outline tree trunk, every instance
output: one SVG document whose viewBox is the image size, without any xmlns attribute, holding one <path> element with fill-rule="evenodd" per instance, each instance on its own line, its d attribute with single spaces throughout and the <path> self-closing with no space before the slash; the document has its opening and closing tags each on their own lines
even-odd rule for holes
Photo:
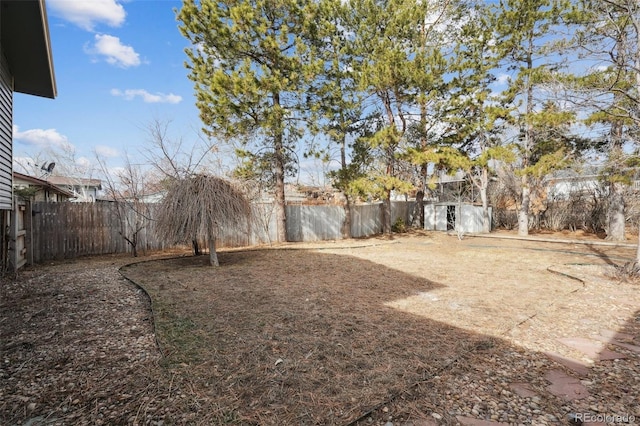
<svg viewBox="0 0 640 426">
<path fill-rule="evenodd" d="M 383 233 L 386 235 L 392 235 L 391 212 L 391 191 L 386 191 L 386 195 L 383 201 Z"/>
<path fill-rule="evenodd" d="M 635 258 L 636 265 L 640 265 L 640 223 L 638 227 L 639 231 L 638 244 L 636 252 L 636 260 Z"/>
<path fill-rule="evenodd" d="M 285 186 L 285 160 L 283 138 L 282 123 L 278 123 L 274 136 L 275 176 L 275 208 L 277 232 L 277 242 L 283 242 L 287 241 L 286 222 Z M 274 93 L 273 98 L 274 108 L 280 108 L 280 98 L 279 93 Z"/>
<path fill-rule="evenodd" d="M 421 187 L 417 194 L 416 201 L 419 211 L 418 212 L 419 224 L 421 229 L 425 229 L 424 202 L 424 191 L 426 190 L 427 186 L 428 164 L 421 164 L 420 171 L 420 177 L 422 188 Z M 427 117 L 426 94 L 423 93 L 420 100 L 420 145 L 422 150 L 425 151 L 428 145 L 427 133 L 426 129 L 427 125 Z M 421 33 L 424 34 L 425 30 L 425 25 L 421 25 Z"/>
<path fill-rule="evenodd" d="M 521 181 L 521 188 L 522 192 L 521 199 L 521 205 L 518 214 L 518 235 L 527 237 L 529 226 L 530 192 L 529 179 L 527 175 L 523 174 Z M 528 35 L 526 57 L 526 70 L 527 70 L 525 83 L 526 91 L 526 116 L 530 117 L 534 110 L 533 87 L 531 72 L 533 68 L 533 36 L 530 32 Z M 531 158 L 531 154 L 534 142 L 533 131 L 533 125 L 527 122 L 524 138 L 523 169 L 529 166 Z"/>
<path fill-rule="evenodd" d="M 342 234 L 343 238 L 351 238 L 351 198 L 343 188 L 344 195 L 346 200 L 345 211 L 345 219 L 343 223 L 341 234 Z M 346 137 L 346 133 L 343 133 L 340 142 L 340 149 L 341 167 L 343 171 L 348 167 L 346 153 L 347 144 Z M 344 118 L 341 111 L 341 122 L 344 123 Z"/>
<path fill-rule="evenodd" d="M 209 250 L 209 262 L 210 266 L 218 267 L 219 265 L 215 244 L 216 244 L 216 238 L 211 233 L 208 238 Z"/>
<path fill-rule="evenodd" d="M 518 212 L 518 236 L 528 236 L 529 220 L 530 191 L 528 184 L 526 176 L 522 176 L 522 188 L 521 205 Z"/>
<path fill-rule="evenodd" d="M 479 191 L 482 205 L 482 217 L 483 215 L 482 232 L 485 233 L 491 233 L 491 217 L 489 213 L 488 198 L 489 171 L 486 167 L 482 167 L 480 174 L 476 179 L 471 175 L 472 181 Z"/>
<path fill-rule="evenodd" d="M 282 178 L 276 176 L 275 196 L 275 209 L 277 232 L 277 242 L 283 242 L 287 241 L 286 224 L 286 210 L 285 197 L 284 170 L 284 166 L 275 174 L 278 175 L 282 175 Z"/>
<path fill-rule="evenodd" d="M 192 245 L 194 252 L 194 256 L 198 256 L 201 254 L 199 246 L 197 239 L 193 238 L 195 239 L 192 239 Z"/>
<path fill-rule="evenodd" d="M 607 215 L 607 240 L 618 241 L 623 241 L 625 238 L 625 214 L 624 191 L 624 184 L 617 182 L 612 182 L 610 186 L 609 203 Z"/>
<path fill-rule="evenodd" d="M 480 193 L 482 205 L 482 212 L 483 218 L 482 233 L 491 233 L 491 217 L 489 213 L 487 187 L 485 184 L 484 186 L 480 188 Z"/>
<path fill-rule="evenodd" d="M 341 235 L 342 233 L 343 238 L 351 238 L 351 200 L 349 196 L 345 194 L 346 202 L 344 209 L 345 211 L 345 219 L 343 222 Z"/>
<path fill-rule="evenodd" d="M 424 191 L 421 189 L 416 192 L 416 206 L 414 210 L 414 216 L 412 226 L 417 221 L 420 229 L 424 229 L 425 225 L 424 206 Z"/>
<path fill-rule="evenodd" d="M 607 223 L 607 240 L 618 241 L 624 241 L 625 222 L 624 185 L 620 182 L 616 182 L 616 177 L 610 177 L 608 200 Z M 619 170 L 624 167 L 624 160 L 625 154 L 623 149 L 625 128 L 623 120 L 616 120 L 611 123 L 609 147 L 609 166 L 614 170 Z M 619 70 L 625 69 L 625 60 L 623 52 L 625 51 L 627 38 L 625 33 L 622 33 L 620 38 L 616 41 L 616 55 L 614 59 Z M 613 98 L 613 106 L 616 107 L 624 102 L 625 96 L 621 93 L 615 90 Z"/>
</svg>

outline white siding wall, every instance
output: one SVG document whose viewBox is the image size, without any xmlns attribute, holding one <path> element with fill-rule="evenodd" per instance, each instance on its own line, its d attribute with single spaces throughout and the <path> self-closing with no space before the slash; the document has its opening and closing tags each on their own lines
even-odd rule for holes
<svg viewBox="0 0 640 426">
<path fill-rule="evenodd" d="M 0 210 L 12 210 L 12 133 L 13 99 L 12 80 L 0 43 Z"/>
</svg>

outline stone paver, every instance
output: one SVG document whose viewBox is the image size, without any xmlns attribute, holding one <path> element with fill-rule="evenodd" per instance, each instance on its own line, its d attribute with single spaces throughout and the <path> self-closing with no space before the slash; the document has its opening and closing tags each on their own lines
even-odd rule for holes
<svg viewBox="0 0 640 426">
<path fill-rule="evenodd" d="M 418 420 L 411 420 L 407 422 L 402 424 L 402 426 L 437 426 L 438 422 L 434 419 L 422 419 Z"/>
<path fill-rule="evenodd" d="M 551 370 L 546 373 L 545 377 L 552 385 L 547 386 L 547 390 L 552 394 L 567 401 L 571 401 L 585 398 L 589 396 L 589 393 L 586 387 L 576 378 L 568 375 L 562 370 L 557 369 L 555 370 Z"/>
<path fill-rule="evenodd" d="M 581 377 L 587 377 L 589 373 L 589 365 L 579 360 L 572 359 L 553 352 L 545 352 L 546 356 L 569 369 L 577 374 Z"/>
<path fill-rule="evenodd" d="M 560 338 L 558 341 L 570 347 L 578 350 L 582 352 L 590 358 L 595 361 L 610 360 L 628 358 L 623 354 L 606 349 L 602 343 L 595 340 L 578 337 L 572 337 L 570 338 Z"/>
<path fill-rule="evenodd" d="M 538 394 L 533 390 L 529 384 L 525 383 L 511 383 L 510 388 L 518 395 L 525 398 L 530 397 L 538 396 Z"/>
<path fill-rule="evenodd" d="M 474 418 L 462 416 L 456 416 L 457 420 L 464 426 L 492 426 L 503 425 L 507 426 L 510 423 L 497 422 L 482 420 Z"/>
<path fill-rule="evenodd" d="M 627 343 L 601 336 L 594 336 L 593 338 L 602 342 L 617 346 L 631 351 L 640 354 L 640 346 Z"/>
<path fill-rule="evenodd" d="M 635 336 L 629 334 L 616 331 L 603 329 L 604 330 L 600 330 L 600 336 L 607 338 L 607 339 L 619 341 L 627 343 L 633 343 Z"/>
</svg>

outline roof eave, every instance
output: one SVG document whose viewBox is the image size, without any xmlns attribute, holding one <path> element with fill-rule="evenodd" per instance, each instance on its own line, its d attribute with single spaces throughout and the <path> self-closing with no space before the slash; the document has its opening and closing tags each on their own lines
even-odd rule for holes
<svg viewBox="0 0 640 426">
<path fill-rule="evenodd" d="M 45 0 L 1 0 L 2 10 L 0 14 L 2 21 L 0 25 L 1 30 L 2 50 L 7 59 L 11 73 L 14 78 L 14 91 L 21 93 L 54 99 L 57 93 Z"/>
</svg>

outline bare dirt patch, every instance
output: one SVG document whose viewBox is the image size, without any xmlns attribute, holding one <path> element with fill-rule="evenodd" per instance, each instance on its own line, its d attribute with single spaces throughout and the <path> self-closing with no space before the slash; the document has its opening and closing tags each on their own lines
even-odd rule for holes
<svg viewBox="0 0 640 426">
<path fill-rule="evenodd" d="M 155 334 L 148 297 L 116 271 L 130 259 L 89 260 L 44 266 L 22 273 L 16 281 L 3 282 L 0 324 L 1 350 L 0 423 L 5 424 L 138 424 L 434 424 L 457 424 L 466 418 L 518 423 L 555 423 L 576 410 L 634 415 L 639 397 L 640 362 L 636 352 L 615 347 L 628 358 L 600 363 L 559 342 L 558 338 L 601 336 L 603 329 L 623 333 L 630 345 L 640 345 L 640 286 L 614 282 L 605 275 L 611 263 L 621 263 L 633 257 L 633 249 L 479 238 L 459 239 L 439 233 L 383 239 L 283 245 L 276 248 L 220 252 L 220 269 L 209 268 L 204 257 L 187 257 L 138 263 L 123 268 L 125 275 L 146 289 L 152 299 Z M 569 402 L 550 394 L 545 374 L 551 369 L 563 368 L 544 355 L 548 350 L 593 365 L 584 381 L 590 396 Z"/>
</svg>

